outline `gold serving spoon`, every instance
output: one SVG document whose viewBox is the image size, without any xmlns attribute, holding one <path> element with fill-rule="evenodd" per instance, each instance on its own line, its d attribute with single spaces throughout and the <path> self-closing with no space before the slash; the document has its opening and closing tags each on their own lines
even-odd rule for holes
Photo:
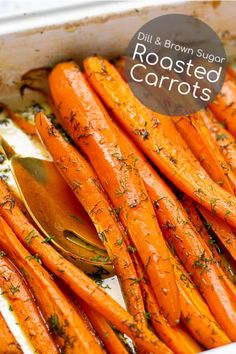
<svg viewBox="0 0 236 354">
<path fill-rule="evenodd" d="M 1 137 L 1 146 L 9 162 L 14 178 L 19 190 L 26 208 L 36 225 L 42 232 L 65 257 L 89 274 L 111 275 L 113 271 L 112 265 L 108 257 L 103 245 L 97 235 L 96 230 L 89 217 L 68 186 L 55 167 L 52 161 L 31 157 L 25 157 L 17 154 L 9 144 Z"/>
</svg>

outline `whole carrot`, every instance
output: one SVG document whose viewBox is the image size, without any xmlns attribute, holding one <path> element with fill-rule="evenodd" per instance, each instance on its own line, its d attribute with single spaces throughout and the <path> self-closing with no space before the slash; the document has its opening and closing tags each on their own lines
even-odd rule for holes
<svg viewBox="0 0 236 354">
<path fill-rule="evenodd" d="M 4 219 L 0 216 L 0 245 L 9 256 L 22 271 L 25 275 L 28 283 L 30 286 L 44 316 L 47 321 L 50 330 L 65 353 L 90 353 L 102 353 L 102 350 L 88 330 L 82 319 L 79 316 L 44 268 L 42 267 L 39 255 L 32 256 L 23 246 L 17 238 Z M 14 288 L 14 292 L 18 290 L 18 288 Z"/>
<path fill-rule="evenodd" d="M 100 346 L 101 346 L 103 350 L 103 354 L 105 354 L 105 349 L 103 348 L 103 344 L 100 337 L 99 337 L 94 328 L 87 315 L 82 307 L 82 300 L 68 289 L 65 285 L 60 279 L 56 279 L 57 286 L 64 292 L 62 293 L 66 296 L 67 300 L 76 311 L 83 320 L 83 321 L 86 326 L 86 327 L 91 334 L 99 345 Z"/>
<path fill-rule="evenodd" d="M 210 251 L 201 238 L 191 223 L 185 210 L 174 194 L 157 173 L 137 147 L 119 127 L 113 123 L 113 128 L 126 145 L 130 153 L 130 158 L 136 161 L 136 166 L 145 183 L 147 189 L 152 201 L 155 206 L 156 213 L 164 235 L 168 238 L 172 252 L 175 252 L 182 261 L 194 280 L 215 317 L 224 329 L 231 332 L 224 318 L 224 312 L 228 313 L 229 318 L 231 316 L 231 310 L 227 310 L 228 306 L 228 302 L 233 306 L 231 289 L 221 270 L 216 263 L 209 261 L 208 263 L 205 259 L 211 259 Z M 191 322 L 194 333 L 216 333 L 216 337 L 211 341 L 220 344 L 225 343 L 225 336 L 221 330 L 216 331 L 217 326 L 213 324 L 209 310 L 207 315 L 201 315 L 201 304 L 197 309 L 191 298 L 186 301 L 186 294 L 180 291 L 180 301 L 187 305 L 191 315 L 195 320 Z M 195 293 L 193 297 L 199 304 L 203 303 L 203 299 L 197 300 L 199 296 Z M 200 343 L 206 343 L 206 336 L 204 335 Z M 233 316 L 230 321 L 233 326 L 235 326 Z M 205 260 L 206 262 L 204 273 L 202 270 Z M 217 281 L 213 280 L 212 275 L 216 277 Z M 177 279 L 178 286 L 180 286 L 178 280 L 179 276 Z M 204 255 L 209 254 L 204 259 Z M 234 308 L 232 313 L 236 313 Z"/>
<path fill-rule="evenodd" d="M 197 206 L 197 207 L 200 211 L 200 212 L 208 223 L 208 227 L 214 232 L 217 237 L 228 251 L 234 260 L 236 261 L 236 236 L 234 230 L 231 229 L 230 226 L 221 220 L 217 218 L 202 207 L 201 206 Z"/>
<path fill-rule="evenodd" d="M 72 189 L 92 220 L 114 266 L 122 286 L 126 301 L 129 311 L 137 321 L 146 324 L 146 320 L 144 316 L 144 306 L 142 296 L 138 282 L 133 281 L 138 278 L 129 253 L 132 248 L 126 245 L 126 237 L 117 220 L 119 216 L 119 210 L 113 209 L 104 192 L 96 175 L 89 164 L 79 152 L 61 136 L 59 132 L 55 127 L 43 113 L 38 113 L 35 120 L 36 124 L 36 128 L 45 146 L 51 155 L 57 168 Z"/>
<path fill-rule="evenodd" d="M 234 78 L 228 73 L 226 73 L 225 81 L 223 85 L 219 94 L 217 95 L 215 100 L 209 104 L 210 109 L 212 110 L 216 117 L 219 121 L 224 123 L 227 129 L 236 139 L 236 83 Z"/>
<path fill-rule="evenodd" d="M 10 301 L 12 309 L 17 317 L 17 319 L 22 327 L 33 346 L 36 351 L 41 354 L 54 353 L 58 353 L 58 348 L 54 343 L 48 332 L 48 330 L 36 306 L 31 293 L 28 289 L 26 284 L 21 275 L 7 257 L 5 256 L 0 258 L 0 287 Z"/>
<path fill-rule="evenodd" d="M 84 65 L 86 74 L 91 84 L 111 110 L 116 118 L 160 170 L 184 192 L 211 211 L 223 219 L 227 216 L 227 222 L 236 228 L 236 198 L 222 189 L 222 188 L 211 180 L 194 156 L 175 128 L 173 123 L 169 117 L 158 114 L 149 110 L 136 99 L 128 86 L 121 77 L 117 71 L 107 60 L 97 57 L 86 58 Z"/>
<path fill-rule="evenodd" d="M 171 256 L 177 280 L 179 290 L 180 294 L 181 310 L 181 319 L 190 332 L 197 341 L 207 348 L 214 348 L 228 344 L 231 342 L 227 335 L 220 327 L 213 316 L 208 307 L 202 298 L 197 289 L 195 285 L 192 281 L 189 275 L 181 264 L 175 256 Z"/>
<path fill-rule="evenodd" d="M 11 119 L 16 124 L 27 133 L 31 135 L 35 135 L 36 134 L 34 125 L 25 119 L 15 112 L 11 110 L 8 106 L 2 103 L 0 103 L 0 106 Z"/>
<path fill-rule="evenodd" d="M 216 143 L 208 130 L 200 113 L 197 112 L 193 115 L 186 116 L 180 117 L 174 117 L 173 120 L 177 129 L 203 167 L 214 181 L 231 194 L 235 194 L 236 190 L 236 177 L 233 173 L 230 166 L 225 160 L 218 148 Z"/>
<path fill-rule="evenodd" d="M 201 110 L 199 113 L 204 121 L 211 135 L 215 141 L 219 148 L 226 161 L 227 161 L 231 168 L 234 173 L 236 173 L 236 143 L 235 139 L 230 133 L 230 132 L 225 129 L 221 123 L 217 121 L 213 114 L 211 110 L 207 109 L 205 110 Z"/>
<path fill-rule="evenodd" d="M 214 120 L 213 113 L 208 109 L 206 110 L 202 110 L 193 115 L 172 118 L 175 123 L 176 127 L 195 155 L 202 165 L 212 178 L 216 182 L 222 186 L 231 193 L 234 193 L 236 181 L 235 177 L 232 173 L 232 171 L 236 166 L 236 160 L 235 156 L 236 150 L 234 151 L 235 140 L 233 138 L 228 141 L 228 136 L 230 135 L 223 127 L 220 123 L 215 120 L 214 125 L 212 127 L 213 122 L 211 120 L 211 131 L 209 132 L 209 122 L 213 117 Z M 122 78 L 126 81 L 124 72 L 125 58 L 121 56 L 115 63 L 115 65 Z M 220 153 L 217 148 L 217 144 L 220 149 Z M 220 127 L 216 128 L 217 123 Z M 213 136 L 209 137 L 209 133 Z M 223 155 L 226 161 L 221 156 Z M 218 130 L 222 132 L 219 134 Z"/>
<path fill-rule="evenodd" d="M 111 354 L 128 354 L 128 352 L 108 323 L 104 318 L 104 317 L 94 310 L 87 304 L 84 302 L 82 302 L 82 305 L 85 311 L 96 331 L 104 344 L 107 351 Z"/>
<path fill-rule="evenodd" d="M 10 330 L 1 313 L 0 314 L 0 337 L 1 353 L 18 354 L 22 354 L 23 352 L 20 347 Z"/>
<path fill-rule="evenodd" d="M 109 196 L 115 208 L 120 210 L 119 216 L 141 258 L 144 267 L 150 280 L 161 309 L 171 324 L 176 324 L 179 318 L 179 304 L 176 284 L 172 268 L 169 259 L 169 253 L 158 225 L 152 205 L 142 180 L 134 166 L 126 163 L 128 151 L 121 143 L 112 129 L 109 117 L 105 109 L 86 81 L 76 64 L 72 62 L 66 62 L 57 65 L 52 71 L 49 77 L 49 84 L 53 100 L 60 113 L 60 123 L 87 156 L 98 176 L 105 190 Z"/>
<path fill-rule="evenodd" d="M 235 80 L 236 78 L 236 72 L 235 68 L 231 67 L 233 66 L 228 66 L 227 71 L 229 74 L 230 76 L 231 74 L 231 78 L 232 76 Z"/>
<path fill-rule="evenodd" d="M 188 214 L 190 222 L 192 223 L 206 244 L 210 248 L 212 255 L 212 261 L 218 264 L 223 270 L 226 276 L 225 279 L 234 294 L 236 295 L 236 288 L 227 280 L 230 279 L 235 285 L 235 276 L 233 260 L 229 260 L 229 259 L 222 251 L 216 240 L 210 234 L 213 230 L 214 235 L 222 242 L 223 240 L 223 245 L 226 244 L 228 249 L 230 248 L 229 246 L 232 242 L 232 248 L 231 257 L 234 253 L 235 243 L 235 236 L 233 232 L 228 225 L 223 222 L 223 221 L 216 218 L 204 208 L 195 204 L 189 197 L 184 196 L 181 202 Z M 200 217 L 200 213 L 206 221 L 204 223 Z"/>
<path fill-rule="evenodd" d="M 171 327 L 161 313 L 149 282 L 145 276 L 145 272 L 137 255 L 133 254 L 134 263 L 137 270 L 138 275 L 140 279 L 140 284 L 146 304 L 146 308 L 147 310 L 146 315 L 150 320 L 157 335 L 159 335 L 166 344 L 176 353 L 180 354 L 193 353 L 197 353 L 201 351 L 201 348 L 189 334 L 185 331 L 181 325 L 178 325 L 174 327 Z"/>
<path fill-rule="evenodd" d="M 172 352 L 161 342 L 147 329 L 139 326 L 130 314 L 128 313 L 101 288 L 81 271 L 59 254 L 50 244 L 50 239 L 46 240 L 43 238 L 18 207 L 6 184 L 0 178 L 0 213 L 8 223 L 24 246 L 35 255 L 39 255 L 41 260 L 46 267 L 63 281 L 77 296 L 81 298 L 93 308 L 100 313 L 118 329 L 129 336 L 144 349 L 150 352 L 157 353 L 162 352 L 163 354 Z M 27 242 L 29 235 L 33 233 L 35 237 L 31 237 L 31 241 Z"/>
</svg>

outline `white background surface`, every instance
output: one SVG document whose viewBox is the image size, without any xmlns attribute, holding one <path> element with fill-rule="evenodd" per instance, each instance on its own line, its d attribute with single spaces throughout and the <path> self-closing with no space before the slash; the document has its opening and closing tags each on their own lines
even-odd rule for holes
<svg viewBox="0 0 236 354">
<path fill-rule="evenodd" d="M 138 1 L 134 0 L 113 1 L 107 0 L 108 1 L 99 0 L 94 0 L 96 1 L 88 0 L 87 1 L 81 0 L 39 0 L 41 1 L 35 0 L 0 0 L 0 18 L 11 15 L 27 14 L 47 9 L 59 8 L 63 7 L 77 4 L 82 3 L 88 4 L 92 2 L 96 2 L 100 3 L 111 2 L 117 3 L 118 2 L 132 2 L 134 3 Z"/>
<path fill-rule="evenodd" d="M 85 1 L 77 0 L 39 0 L 41 1 L 33 0 L 0 0 L 0 18 L 3 17 L 11 15 L 26 14 L 34 12 L 45 9 L 50 9 L 56 7 L 60 7 L 77 4 Z"/>
</svg>

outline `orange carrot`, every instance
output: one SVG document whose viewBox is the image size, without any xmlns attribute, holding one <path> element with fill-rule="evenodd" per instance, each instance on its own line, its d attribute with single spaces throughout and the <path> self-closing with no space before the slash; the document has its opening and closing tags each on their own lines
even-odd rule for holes
<svg viewBox="0 0 236 354">
<path fill-rule="evenodd" d="M 226 125 L 227 130 L 236 138 L 236 84 L 235 79 L 230 76 L 229 73 L 226 73 L 225 81 L 223 85 L 219 94 L 217 95 L 215 100 L 209 104 L 210 109 L 212 110 L 218 120 Z"/>
<path fill-rule="evenodd" d="M 212 312 L 217 320 L 226 331 L 230 330 L 224 318 L 225 310 L 227 313 L 228 301 L 234 308 L 233 313 L 235 313 L 235 308 L 231 299 L 232 295 L 226 280 L 222 278 L 222 272 L 218 265 L 210 262 L 208 265 L 208 271 L 203 272 L 201 267 L 198 268 L 199 261 L 205 253 L 209 255 L 205 257 L 210 259 L 210 251 L 205 244 L 191 223 L 186 212 L 171 190 L 159 176 L 135 145 L 127 136 L 126 134 L 113 123 L 113 128 L 126 145 L 130 153 L 130 158 L 136 161 L 136 166 L 146 185 L 148 192 L 155 207 L 157 216 L 163 232 L 169 240 L 171 246 L 175 251 L 193 277 L 195 283 L 199 284 L 199 288 Z M 216 332 L 211 326 L 211 319 L 209 322 L 206 316 L 201 316 L 200 307 L 197 310 L 194 305 L 192 308 L 192 316 L 199 320 L 192 323 L 197 326 L 193 329 L 195 333 L 208 332 L 209 331 L 217 333 L 218 338 L 214 339 L 215 343 L 221 338 L 220 331 Z M 188 300 L 188 308 L 191 308 L 191 304 L 195 304 L 192 300 Z M 230 321 L 235 326 L 233 316 Z M 231 309 L 227 316 L 231 317 Z M 220 343 L 224 343 L 224 334 L 222 340 Z M 199 300 L 199 304 L 204 302 Z M 212 284 L 213 288 L 208 285 Z M 215 283 L 214 277 L 217 279 Z M 223 292 L 225 297 L 222 297 Z M 180 292 L 180 298 L 182 297 Z"/>
<path fill-rule="evenodd" d="M 195 206 L 192 200 L 185 196 L 182 200 L 182 204 L 187 212 L 189 217 L 189 219 L 210 249 L 215 259 L 222 267 L 225 270 L 223 262 L 221 257 L 216 247 L 214 247 L 214 240 L 207 232 L 212 229 L 217 236 L 216 231 L 219 231 L 219 236 L 220 241 L 227 245 L 229 247 L 226 242 L 232 243 L 232 249 L 234 248 L 235 240 L 236 239 L 234 234 L 228 225 L 224 223 L 220 220 L 216 218 L 210 213 L 205 209 L 200 206 Z M 197 211 L 197 208 L 204 218 L 207 224 L 207 230 Z M 234 249 L 233 250 L 233 255 L 235 251 Z"/>
<path fill-rule="evenodd" d="M 27 133 L 31 135 L 35 135 L 36 134 L 34 124 L 28 121 L 15 112 L 11 110 L 8 106 L 2 103 L 0 103 L 0 107 L 6 112 L 7 116 L 9 116 L 14 123 L 15 123 L 22 129 Z"/>
<path fill-rule="evenodd" d="M 4 256 L 0 258 L 0 287 L 10 301 L 12 309 L 16 315 L 20 324 L 33 345 L 35 350 L 39 353 L 45 354 L 49 353 L 58 353 L 58 350 L 49 334 L 46 326 L 37 308 L 30 292 L 28 289 L 26 284 L 22 277 L 12 263 Z"/>
<path fill-rule="evenodd" d="M 117 221 L 119 210 L 113 209 L 104 192 L 97 177 L 92 169 L 84 158 L 77 150 L 64 139 L 55 127 L 43 113 L 38 113 L 35 118 L 37 130 L 45 146 L 50 153 L 59 171 L 72 189 L 92 220 L 114 266 L 122 286 L 129 311 L 137 321 L 146 324 L 146 320 L 144 316 L 144 306 L 140 289 L 138 282 L 133 282 L 137 277 L 130 255 L 125 242 L 125 236 L 120 227 Z"/>
<path fill-rule="evenodd" d="M 130 89 L 113 66 L 107 60 L 97 57 L 93 57 L 85 60 L 84 65 L 87 76 L 91 84 L 114 114 L 117 119 L 158 168 L 183 191 L 188 195 L 200 203 L 223 219 L 227 216 L 227 222 L 236 228 L 236 198 L 222 189 L 222 188 L 211 180 L 194 156 L 175 128 L 173 123 L 169 117 L 152 112 L 145 107 L 135 98 Z"/>
<path fill-rule="evenodd" d="M 51 278 L 49 273 L 42 267 L 39 255 L 32 256 L 23 246 L 1 216 L 0 219 L 0 242 L 1 246 L 4 250 L 15 263 L 18 268 L 21 269 L 27 280 L 44 316 L 47 321 L 49 328 L 60 346 L 61 346 L 65 353 L 90 353 L 103 353 L 101 348 L 97 343 L 86 327 L 83 321 Z M 31 232 L 30 237 L 36 237 L 36 235 Z"/>
<path fill-rule="evenodd" d="M 107 348 L 108 353 L 115 354 L 128 354 L 128 353 L 124 346 L 118 338 L 114 331 L 113 331 L 111 327 L 104 318 L 104 317 L 94 310 L 87 304 L 84 302 L 82 302 L 82 305 L 85 311 L 96 331 L 100 337 L 105 346 L 106 350 Z"/>
<path fill-rule="evenodd" d="M 125 57 L 121 56 L 123 57 L 118 58 L 115 62 L 115 65 L 117 70 L 125 81 L 126 81 L 124 70 L 125 62 Z"/>
<path fill-rule="evenodd" d="M 235 68 L 231 67 L 233 66 L 228 66 L 227 71 L 229 74 L 230 76 L 231 74 L 231 78 L 232 76 L 235 80 L 236 78 L 236 73 Z"/>
<path fill-rule="evenodd" d="M 202 117 L 200 113 L 195 113 L 194 115 L 190 115 L 181 117 L 174 117 L 173 120 L 177 129 L 192 151 L 201 164 L 215 182 L 230 193 L 235 194 L 236 190 L 236 177 L 231 170 L 231 167 L 227 163 L 218 148 L 218 147 L 207 128 Z"/>
<path fill-rule="evenodd" d="M 146 304 L 147 312 L 147 316 L 150 317 L 150 320 L 157 335 L 161 337 L 164 342 L 176 353 L 180 354 L 191 353 L 197 353 L 201 351 L 201 348 L 191 337 L 183 328 L 180 324 L 174 327 L 171 327 L 161 313 L 152 290 L 148 281 L 148 279 L 146 279 L 144 270 L 137 256 L 133 254 L 134 263 L 137 270 L 138 276 L 140 280 L 140 284 Z"/>
<path fill-rule="evenodd" d="M 140 327 L 129 313 L 128 313 L 101 288 L 81 271 L 61 256 L 50 244 L 50 239 L 47 243 L 45 240 L 28 220 L 18 207 L 6 184 L 0 178 L 0 213 L 4 218 L 27 249 L 35 255 L 39 255 L 43 263 L 48 269 L 62 280 L 77 296 L 81 298 L 93 308 L 100 313 L 119 330 L 129 336 L 145 350 L 155 353 L 171 353 L 171 351 L 162 343 L 149 330 Z M 35 238 L 31 238 L 31 242 L 27 242 L 30 233 L 34 233 Z"/>
<path fill-rule="evenodd" d="M 188 274 L 183 267 L 179 262 L 175 256 L 171 256 L 177 280 L 178 286 L 180 292 L 181 312 L 181 319 L 195 339 L 199 341 L 203 345 L 207 348 L 213 348 L 225 345 L 230 343 L 230 340 L 226 334 L 222 330 L 219 326 L 215 319 L 212 315 L 208 307 L 202 298 L 197 289 L 195 285 L 191 280 Z"/>
<path fill-rule="evenodd" d="M 200 206 L 198 207 L 201 213 L 206 220 L 208 224 L 213 231 L 217 237 L 228 251 L 235 261 L 236 259 L 236 236 L 234 231 L 224 222 L 216 217 Z"/>
<path fill-rule="evenodd" d="M 177 129 L 180 133 L 204 168 L 209 174 L 213 180 L 222 186 L 231 193 L 235 194 L 234 192 L 236 188 L 236 179 L 231 170 L 232 164 L 228 165 L 222 156 L 217 147 L 217 142 L 214 143 L 214 140 L 207 128 L 203 117 L 207 112 L 203 110 L 192 115 L 172 118 Z M 115 63 L 116 68 L 124 80 L 125 80 L 124 72 L 125 58 L 121 56 Z M 209 109 L 207 110 L 213 115 Z M 230 151 L 233 150 L 229 146 Z M 224 129 L 217 121 L 216 122 Z M 236 158 L 235 160 L 235 167 L 236 165 Z M 225 133 L 221 136 L 224 137 Z"/>
<path fill-rule="evenodd" d="M 179 317 L 179 306 L 177 288 L 172 268 L 169 259 L 169 253 L 158 225 L 152 205 L 142 180 L 134 166 L 127 164 L 126 160 L 128 153 L 126 147 L 122 145 L 112 129 L 109 117 L 103 106 L 91 89 L 76 64 L 72 62 L 58 64 L 49 75 L 49 84 L 53 100 L 60 113 L 60 122 L 78 146 L 84 151 L 95 170 L 104 188 L 116 209 L 120 209 L 120 218 L 141 258 L 143 264 L 151 281 L 154 292 L 161 309 L 171 324 L 177 324 Z"/>
<path fill-rule="evenodd" d="M 82 300 L 77 296 L 70 291 L 68 291 L 68 289 L 65 285 L 60 279 L 56 279 L 57 286 L 64 292 L 62 293 L 66 296 L 67 300 L 76 311 L 83 320 L 83 321 L 91 335 L 95 338 L 96 342 L 102 347 L 103 351 L 104 354 L 106 354 L 104 347 L 103 349 L 103 344 L 100 337 L 99 338 L 97 333 L 96 333 L 94 328 L 87 315 L 82 307 Z"/>
<path fill-rule="evenodd" d="M 234 137 L 225 129 L 221 123 L 216 120 L 212 112 L 208 109 L 204 110 L 201 110 L 199 113 L 202 117 L 207 127 L 211 134 L 211 135 L 217 144 L 223 156 L 230 166 L 233 172 L 236 173 L 236 142 Z"/>
<path fill-rule="evenodd" d="M 0 314 L 0 337 L 1 353 L 12 354 L 22 354 L 23 352 L 20 347 L 10 330 L 1 313 Z"/>
</svg>

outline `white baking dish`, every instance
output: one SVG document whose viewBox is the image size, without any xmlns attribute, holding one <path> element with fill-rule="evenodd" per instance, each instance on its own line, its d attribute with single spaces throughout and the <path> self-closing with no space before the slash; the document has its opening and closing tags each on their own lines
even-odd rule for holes
<svg viewBox="0 0 236 354">
<path fill-rule="evenodd" d="M 96 53 L 111 58 L 115 57 L 123 53 L 130 39 L 137 29 L 152 18 L 169 13 L 177 13 L 190 14 L 198 17 L 209 24 L 219 35 L 223 40 L 229 59 L 236 57 L 236 32 L 235 17 L 236 3 L 229 1 L 192 2 L 176 1 L 168 2 L 164 1 L 144 1 L 89 1 L 69 6 L 65 8 L 51 9 L 22 16 L 10 16 L 0 20 L 0 100 L 14 105 L 19 102 L 18 91 L 22 74 L 33 68 L 52 66 L 59 61 L 72 58 L 79 61 L 88 55 Z M 228 346 L 209 351 L 213 353 L 236 353 L 236 343 Z M 4 308 L 4 315 L 12 325 L 6 303 L 3 307 L 1 299 L 0 306 Z M 32 353 L 31 349 L 24 345 L 25 353 Z M 112 294 L 117 298 L 116 288 L 113 287 Z M 12 329 L 21 335 L 16 326 Z"/>
</svg>

